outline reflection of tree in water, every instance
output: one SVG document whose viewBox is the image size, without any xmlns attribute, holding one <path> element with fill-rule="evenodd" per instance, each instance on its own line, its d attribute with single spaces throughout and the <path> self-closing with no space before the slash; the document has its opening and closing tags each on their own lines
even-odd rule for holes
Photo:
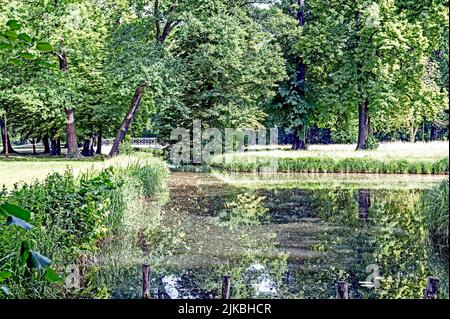
<svg viewBox="0 0 450 319">
<path fill-rule="evenodd" d="M 268 208 L 271 222 L 276 223 L 289 223 L 301 221 L 304 218 L 310 218 L 314 217 L 314 212 L 317 204 L 311 197 L 312 192 L 300 189 L 286 189 L 280 190 L 274 189 L 276 190 L 258 190 L 258 194 L 267 198 L 263 205 Z"/>
<path fill-rule="evenodd" d="M 427 276 L 430 270 L 429 259 L 430 248 L 427 242 L 427 231 L 423 213 L 419 206 L 420 192 L 415 191 L 403 192 L 385 194 L 383 201 L 376 201 L 373 211 L 374 217 L 374 225 L 377 229 L 376 248 L 374 255 L 375 263 L 380 266 L 383 279 L 377 295 L 381 298 L 422 298 Z"/>
<path fill-rule="evenodd" d="M 315 201 L 323 203 L 317 207 L 317 217 L 332 228 L 323 232 L 315 248 L 325 253 L 319 273 L 310 274 L 319 280 L 318 286 L 322 287 L 315 294 L 320 297 L 332 297 L 334 280 L 347 280 L 350 284 L 350 298 L 421 298 L 428 270 L 429 248 L 426 241 L 426 229 L 422 214 L 418 208 L 419 193 L 415 191 L 402 191 L 390 192 L 362 190 L 356 191 L 332 190 L 334 191 L 314 191 L 313 196 Z M 365 281 L 368 275 L 365 268 L 370 265 L 379 267 L 382 278 L 379 290 L 361 287 L 358 281 Z M 314 289 L 305 293 L 313 296 Z M 298 276 L 309 276 L 304 273 Z"/>
<path fill-rule="evenodd" d="M 267 219 L 267 215 L 268 209 L 263 204 L 266 197 L 260 196 L 252 192 L 237 193 L 230 201 L 225 204 L 225 208 L 220 212 L 219 217 L 221 222 L 225 222 L 230 227 L 234 227 L 238 225 L 258 225 Z"/>
<path fill-rule="evenodd" d="M 231 298 L 250 298 L 279 297 L 280 289 L 283 275 L 286 271 L 287 259 L 287 255 L 278 251 L 275 247 L 274 236 L 267 236 L 263 246 L 259 239 L 244 235 L 239 236 L 239 241 L 242 246 L 246 248 L 245 253 L 236 258 L 223 259 L 218 266 L 192 268 L 179 271 L 172 271 L 165 270 L 160 274 L 155 274 L 163 279 L 171 278 L 171 284 L 163 287 L 166 293 L 172 289 L 172 298 L 186 298 L 203 299 L 220 298 L 222 279 L 225 274 L 231 276 Z M 161 287 L 161 280 L 158 285 Z"/>
<path fill-rule="evenodd" d="M 369 215 L 369 208 L 371 207 L 371 203 L 370 190 L 366 189 L 362 189 L 358 191 L 358 198 L 359 214 L 359 218 L 366 223 L 368 219 Z"/>
<path fill-rule="evenodd" d="M 186 189 L 176 194 L 177 205 L 192 225 L 183 230 L 192 237 L 188 240 L 190 250 L 178 252 L 185 260 L 176 259 L 172 264 L 161 263 L 153 270 L 152 283 L 154 296 L 169 296 L 173 298 L 220 298 L 221 282 L 223 275 L 231 275 L 232 298 L 252 298 L 259 297 L 282 298 L 333 298 L 335 294 L 335 281 L 344 280 L 350 284 L 350 298 L 368 298 L 421 297 L 425 279 L 428 273 L 428 254 L 423 217 L 416 207 L 419 192 L 411 191 L 349 190 L 340 189 L 326 190 L 302 190 L 296 189 L 274 190 L 249 190 L 237 188 L 219 191 L 208 183 L 194 189 L 198 201 L 192 210 L 185 203 Z M 378 290 L 361 286 L 359 282 L 369 280 L 366 269 L 370 264 L 379 267 L 382 280 Z M 291 254 L 289 260 L 287 254 L 281 251 L 287 251 Z"/>
<path fill-rule="evenodd" d="M 369 262 L 372 245 L 368 230 L 366 226 L 370 205 L 370 192 L 365 192 L 363 200 L 359 201 L 359 193 L 351 190 L 335 190 L 311 190 L 309 200 L 314 203 L 314 217 L 319 219 L 321 227 L 317 237 L 317 243 L 311 248 L 321 253 L 318 258 L 306 261 L 301 267 L 293 270 L 294 275 L 293 282 L 289 286 L 299 287 L 291 291 L 297 296 L 303 298 L 329 298 L 335 295 L 335 281 L 344 280 L 350 283 L 350 298 L 360 298 L 361 294 L 358 288 L 358 281 L 366 278 L 365 269 Z M 365 212 L 361 217 L 360 212 Z"/>
</svg>

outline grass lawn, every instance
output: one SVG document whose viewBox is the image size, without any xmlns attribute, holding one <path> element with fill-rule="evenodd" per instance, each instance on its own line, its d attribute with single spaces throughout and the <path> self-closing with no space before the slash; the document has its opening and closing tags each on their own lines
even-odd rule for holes
<svg viewBox="0 0 450 319">
<path fill-rule="evenodd" d="M 387 160 L 392 159 L 398 160 L 402 159 L 411 160 L 428 160 L 432 161 L 449 156 L 449 142 L 438 141 L 436 142 L 419 142 L 415 143 L 399 142 L 394 142 L 380 143 L 378 150 L 368 151 L 355 151 L 357 144 L 341 144 L 319 145 L 310 145 L 306 151 L 291 151 L 289 146 L 281 146 L 275 150 L 259 150 L 249 151 L 245 156 L 266 156 L 282 158 L 317 157 L 346 158 L 367 158 Z"/>
<path fill-rule="evenodd" d="M 74 175 L 77 175 L 81 172 L 92 170 L 99 170 L 110 166 L 123 167 L 129 165 L 131 160 L 139 160 L 139 153 L 131 157 L 124 157 L 120 156 L 113 159 L 107 159 L 104 155 L 86 158 L 79 160 L 68 160 L 63 156 L 59 157 L 38 155 L 37 156 L 27 155 L 23 152 L 18 154 L 12 154 L 6 161 L 3 155 L 0 159 L 0 189 L 4 184 L 9 190 L 17 183 L 31 183 L 36 180 L 42 180 L 49 174 L 56 172 L 61 173 L 69 169 L 73 171 Z"/>
<path fill-rule="evenodd" d="M 49 174 L 53 172 L 63 172 L 68 169 L 72 169 L 75 173 L 97 167 L 103 163 L 100 159 L 86 159 L 78 161 L 74 160 L 67 160 L 64 158 L 59 158 L 23 156 L 19 157 L 11 157 L 6 161 L 3 156 L 0 160 L 0 186 L 4 185 L 8 188 L 11 188 L 14 184 L 23 182 L 30 183 L 37 179 L 40 180 L 44 178 Z"/>
</svg>

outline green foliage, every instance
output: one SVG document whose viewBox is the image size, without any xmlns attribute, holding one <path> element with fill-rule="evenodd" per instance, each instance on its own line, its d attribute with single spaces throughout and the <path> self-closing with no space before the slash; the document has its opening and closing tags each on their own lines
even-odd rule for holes
<svg viewBox="0 0 450 319">
<path fill-rule="evenodd" d="M 3 194 L 0 200 L 9 202 L 1 205 L 1 212 L 11 213 L 15 219 L 9 224 L 20 226 L 14 229 L 10 226 L 0 233 L 0 258 L 2 262 L 0 269 L 1 274 L 11 273 L 13 275 L 2 275 L 2 281 L 6 281 L 12 297 L 44 298 L 67 297 L 75 293 L 59 285 L 51 285 L 62 281 L 58 274 L 68 265 L 76 264 L 78 258 L 92 255 L 101 245 L 101 241 L 119 230 L 123 225 L 123 215 L 127 205 L 124 195 L 131 190 L 127 188 L 130 184 L 125 181 L 132 176 L 137 182 L 143 195 L 150 196 L 162 187 L 167 170 L 162 162 L 147 156 L 141 158 L 126 168 L 110 168 L 97 172 L 86 173 L 76 179 L 69 170 L 63 175 L 55 173 L 49 176 L 42 182 L 17 187 L 7 194 Z M 16 256 L 11 253 L 17 245 L 13 238 L 22 241 L 20 259 L 29 267 L 44 270 L 34 274 L 29 274 L 17 262 Z M 17 221 L 16 214 L 28 220 L 31 212 L 34 227 L 25 232 L 26 221 Z M 57 272 L 48 268 L 50 261 Z"/>
<path fill-rule="evenodd" d="M 337 159 L 326 157 L 309 157 L 305 158 L 277 158 L 277 169 L 281 172 L 331 173 L 363 173 L 410 174 L 446 174 L 449 172 L 448 159 L 444 158 L 439 160 L 431 161 L 411 161 L 390 159 L 388 160 L 383 160 L 368 158 L 347 158 Z M 271 167 L 272 161 L 268 158 L 262 157 L 258 157 L 254 160 L 250 161 L 244 158 L 237 158 L 224 162 L 216 162 L 211 165 L 230 171 L 247 172 L 255 172 L 260 171 L 266 167 Z"/>
<path fill-rule="evenodd" d="M 446 180 L 426 192 L 423 197 L 423 204 L 426 216 L 426 221 L 428 225 L 428 232 L 433 246 L 444 261 L 448 264 L 449 248 L 448 244 L 449 236 L 449 181 Z"/>
<path fill-rule="evenodd" d="M 52 261 L 48 258 L 36 252 L 31 250 L 31 246 L 28 240 L 22 240 L 20 246 L 20 251 L 18 257 L 20 262 L 17 262 L 17 257 L 14 264 L 14 253 L 12 253 L 6 257 L 2 257 L 3 262 L 9 257 L 13 262 L 13 268 L 19 269 L 23 271 L 25 265 L 30 269 L 45 270 L 45 278 L 50 282 L 55 282 L 59 281 L 59 277 L 50 267 Z M 0 206 L 0 214 L 7 218 L 7 220 L 3 227 L 16 225 L 26 231 L 31 230 L 34 226 L 28 223 L 31 218 L 31 213 L 18 206 L 7 203 L 5 203 Z M 11 269 L 7 269 L 6 271 L 0 271 L 0 285 L 7 279 L 13 276 Z M 7 296 L 13 295 L 7 285 L 2 285 L 0 293 Z M 10 242 L 15 242 L 16 244 L 20 241 L 16 238 L 10 238 Z M 47 274 L 52 274 L 52 276 L 47 276 Z"/>
<path fill-rule="evenodd" d="M 135 151 L 132 145 L 131 140 L 131 138 L 128 134 L 123 141 L 119 146 L 119 153 L 125 155 L 130 155 L 134 153 Z"/>
<path fill-rule="evenodd" d="M 243 194 L 237 194 L 236 199 L 226 203 L 225 208 L 226 209 L 219 214 L 219 219 L 231 228 L 235 227 L 239 225 L 259 225 L 262 221 L 267 220 L 268 209 L 262 205 L 266 198 L 250 193 L 245 193 Z"/>
<path fill-rule="evenodd" d="M 366 150 L 374 150 L 378 149 L 379 145 L 379 143 L 375 136 L 371 135 L 370 135 L 367 140 L 366 145 Z"/>
</svg>

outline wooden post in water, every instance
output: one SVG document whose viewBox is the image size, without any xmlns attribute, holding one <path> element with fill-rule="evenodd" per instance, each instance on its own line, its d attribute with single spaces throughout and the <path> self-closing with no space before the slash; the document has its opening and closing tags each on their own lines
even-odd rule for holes
<svg viewBox="0 0 450 319">
<path fill-rule="evenodd" d="M 349 299 L 348 288 L 348 283 L 343 281 L 338 281 L 336 285 L 336 299 Z"/>
<path fill-rule="evenodd" d="M 428 277 L 427 280 L 426 288 L 424 292 L 424 299 L 437 299 L 437 295 L 439 286 L 439 279 L 432 277 Z"/>
<path fill-rule="evenodd" d="M 226 275 L 224 277 L 223 275 L 222 290 L 222 299 L 230 299 L 230 280 L 231 282 L 230 276 Z"/>
<path fill-rule="evenodd" d="M 150 279 L 150 268 L 149 264 L 145 263 L 147 264 L 143 264 L 142 269 L 143 280 L 142 287 L 142 299 L 150 299 L 150 283 L 149 285 Z"/>
</svg>

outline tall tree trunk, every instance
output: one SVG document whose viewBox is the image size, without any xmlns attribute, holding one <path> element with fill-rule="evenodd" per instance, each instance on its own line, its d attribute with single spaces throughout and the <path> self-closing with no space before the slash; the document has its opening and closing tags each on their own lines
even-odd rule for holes
<svg viewBox="0 0 450 319">
<path fill-rule="evenodd" d="M 97 154 L 101 155 L 102 153 L 102 129 L 101 127 L 98 133 L 97 140 L 97 145 L 96 154 Z"/>
<path fill-rule="evenodd" d="M 119 146 L 124 139 L 131 125 L 138 110 L 146 84 L 143 80 L 137 87 L 129 109 L 125 117 L 117 134 L 116 138 L 109 154 L 110 157 L 113 157 L 117 155 L 119 151 Z"/>
<path fill-rule="evenodd" d="M 93 147 L 94 141 L 94 137 L 91 138 L 87 140 L 85 140 L 81 154 L 84 156 L 94 156 L 94 151 Z"/>
<path fill-rule="evenodd" d="M 416 139 L 416 131 L 412 125 L 410 128 L 409 138 L 409 142 L 411 143 L 415 143 Z"/>
<path fill-rule="evenodd" d="M 11 142 L 11 140 L 9 137 L 7 126 L 4 119 L 0 119 L 0 129 L 1 133 L 2 145 L 3 148 L 1 154 L 6 154 L 7 151 L 8 153 L 9 154 L 14 153 L 18 153 L 13 149 Z"/>
<path fill-rule="evenodd" d="M 66 127 L 67 141 L 67 158 L 75 158 L 79 159 L 83 157 L 82 156 L 78 148 L 78 145 L 76 135 L 75 123 L 74 110 L 70 108 L 65 110 L 66 114 L 66 119 L 67 123 Z M 59 59 L 59 64 L 61 72 L 67 72 L 69 68 L 68 63 L 68 59 L 64 47 L 64 43 L 62 40 L 61 45 L 61 53 L 58 55 Z"/>
<path fill-rule="evenodd" d="M 301 58 L 297 58 L 296 69 L 296 78 L 299 85 L 299 94 L 304 100 L 306 95 L 305 89 L 306 75 L 306 66 Z M 298 24 L 300 28 L 304 28 L 305 22 L 305 0 L 297 0 L 298 7 L 297 14 L 297 18 Z M 306 150 L 306 142 L 304 137 L 303 138 L 299 137 L 299 132 L 294 132 L 294 141 L 292 146 L 292 150 Z M 302 134 L 305 136 L 307 134 Z"/>
<path fill-rule="evenodd" d="M 36 141 L 34 137 L 32 140 L 32 154 L 35 155 L 37 154 L 36 149 Z"/>
<path fill-rule="evenodd" d="M 368 218 L 368 211 L 371 206 L 371 195 L 370 190 L 364 189 L 362 189 L 358 191 L 358 199 L 359 213 L 359 217 L 360 219 L 365 221 L 366 222 Z"/>
<path fill-rule="evenodd" d="M 79 159 L 83 157 L 82 156 L 79 150 L 77 141 L 76 136 L 74 113 L 74 110 L 70 109 L 66 109 L 67 121 L 67 129 L 66 127 L 67 135 L 67 158 L 75 158 Z"/>
<path fill-rule="evenodd" d="M 50 143 L 51 145 L 51 149 L 50 154 L 54 156 L 58 156 L 61 155 L 60 141 L 56 139 L 51 139 Z"/>
<path fill-rule="evenodd" d="M 297 133 L 298 132 L 294 132 L 294 138 L 291 150 L 305 150 L 306 148 L 306 147 L 304 139 L 299 138 L 299 137 Z"/>
<path fill-rule="evenodd" d="M 363 150 L 367 148 L 367 141 L 369 136 L 370 130 L 370 120 L 368 110 L 368 103 L 369 102 L 365 101 L 359 105 L 359 115 L 358 136 L 358 141 L 356 150 Z"/>
<path fill-rule="evenodd" d="M 44 135 L 44 137 L 42 139 L 42 143 L 44 147 L 44 151 L 43 154 L 49 154 L 50 152 L 50 147 L 48 135 Z"/>
<path fill-rule="evenodd" d="M 438 131 L 436 126 L 433 122 L 431 125 L 430 136 L 430 141 L 436 141 L 438 137 Z"/>
</svg>

